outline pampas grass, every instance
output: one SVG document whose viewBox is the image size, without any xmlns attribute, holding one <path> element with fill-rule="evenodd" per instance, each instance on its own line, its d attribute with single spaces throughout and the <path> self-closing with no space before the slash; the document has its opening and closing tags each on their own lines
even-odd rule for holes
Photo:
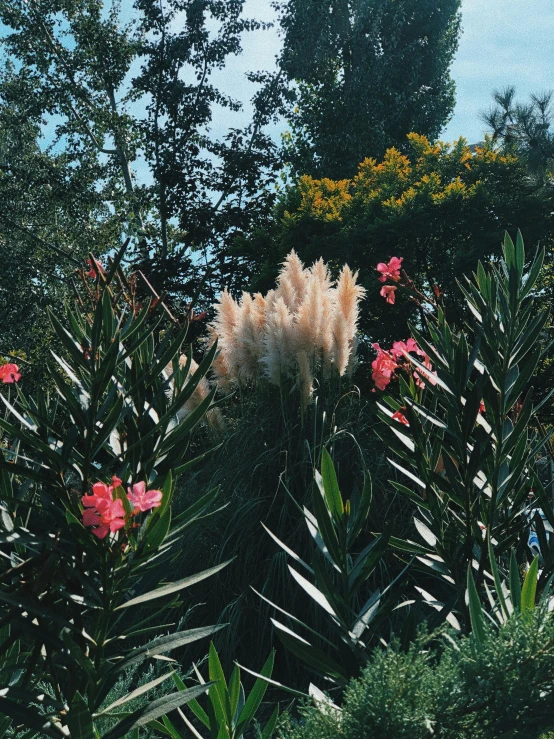
<svg viewBox="0 0 554 739">
<path fill-rule="evenodd" d="M 344 266 L 335 284 L 332 280 L 327 266 L 321 258 L 311 268 L 305 268 L 293 249 L 285 259 L 278 277 L 276 290 L 270 290 L 265 297 L 258 293 L 253 296 L 245 292 L 238 303 L 226 290 L 221 294 L 215 306 L 216 316 L 210 328 L 212 339 L 217 338 L 220 352 L 213 369 L 219 384 L 225 388 L 239 385 L 268 383 L 280 387 L 298 391 L 304 410 L 313 395 L 315 378 L 341 377 L 352 371 L 355 359 L 359 304 L 365 292 L 357 283 L 357 273 L 353 273 L 348 266 Z"/>
</svg>

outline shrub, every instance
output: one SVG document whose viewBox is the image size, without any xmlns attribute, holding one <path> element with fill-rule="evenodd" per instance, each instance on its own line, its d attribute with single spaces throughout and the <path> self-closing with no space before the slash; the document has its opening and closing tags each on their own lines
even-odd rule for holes
<svg viewBox="0 0 554 739">
<path fill-rule="evenodd" d="M 540 731 L 550 727 L 554 700 L 553 680 L 554 674 L 554 618 L 543 609 L 531 615 L 515 615 L 497 632 L 490 630 L 482 642 L 470 638 L 437 640 L 421 635 L 405 652 L 396 643 L 375 651 L 361 677 L 349 684 L 341 710 L 322 702 L 316 706 L 305 705 L 300 722 L 289 721 L 281 730 L 280 739 L 422 739 L 429 737 L 456 739 L 490 739 L 494 737 L 537 737 Z"/>
<path fill-rule="evenodd" d="M 170 672 L 107 705 L 107 697 L 127 670 L 218 631 L 221 625 L 166 632 L 173 624 L 163 623 L 180 592 L 219 570 L 224 565 L 172 582 L 164 582 L 167 563 L 178 554 L 178 544 L 184 530 L 210 509 L 218 491 L 210 490 L 173 518 L 171 508 L 175 477 L 190 466 L 187 450 L 191 432 L 210 408 L 213 390 L 178 424 L 177 414 L 207 372 L 216 347 L 192 375 L 178 362 L 187 327 L 163 325 L 165 308 L 160 301 L 137 307 L 116 262 L 109 273 L 94 270 L 95 286 L 81 302 L 82 314 L 68 309 L 66 326 L 52 313 L 49 319 L 66 352 L 49 371 L 61 402 L 47 396 L 29 397 L 18 387 L 9 397 L 1 395 L 7 413 L 0 420 L 3 435 L 0 459 L 1 557 L 0 712 L 12 720 L 15 733 L 21 728 L 41 732 L 40 736 L 92 739 L 107 725 L 102 735 L 108 739 L 125 736 L 205 691 L 210 686 L 198 685 L 186 691 L 167 692 L 152 703 L 144 702 L 147 692 L 171 676 Z M 17 372 L 3 378 L 9 388 L 21 380 Z M 132 701 L 143 695 L 139 708 Z M 164 328 L 164 337 L 158 340 L 158 330 Z M 171 377 L 164 371 L 171 362 Z"/>
<path fill-rule="evenodd" d="M 438 284 L 443 291 L 450 321 L 459 329 L 467 315 L 464 303 L 455 287 L 457 278 L 474 270 L 480 258 L 483 262 L 500 257 L 504 229 L 514 234 L 519 227 L 533 247 L 540 242 L 550 255 L 553 233 L 552 192 L 544 193 L 529 185 L 525 164 L 512 155 L 505 155 L 490 139 L 477 147 L 469 146 L 463 138 L 451 144 L 440 142 L 433 143 L 413 132 L 408 136 L 402 153 L 392 147 L 381 160 L 367 159 L 361 162 L 356 176 L 346 181 L 301 177 L 282 199 L 272 229 L 238 239 L 233 252 L 243 257 L 251 273 L 250 289 L 263 291 L 273 284 L 280 260 L 294 247 L 302 260 L 309 262 L 322 258 L 330 264 L 346 261 L 352 269 L 360 271 L 362 286 L 368 289 L 360 320 L 361 333 L 372 341 L 387 342 L 406 335 L 408 321 L 421 318 L 417 304 L 401 299 L 394 308 L 386 310 L 374 288 L 374 266 L 379 261 L 394 254 L 405 255 L 404 266 L 420 285 Z"/>
<path fill-rule="evenodd" d="M 473 280 L 460 284 L 473 318 L 472 326 L 462 333 L 452 330 L 441 309 L 412 334 L 430 362 L 423 363 L 419 354 L 404 349 L 401 353 L 411 372 L 399 381 L 400 398 L 387 394 L 379 404 L 381 420 L 388 426 L 387 438 L 394 453 L 393 465 L 403 476 L 402 483 L 394 482 L 395 487 L 416 506 L 417 541 L 390 540 L 406 558 L 416 555 L 415 566 L 434 579 L 432 598 L 423 590 L 419 592 L 446 616 L 453 610 L 468 627 L 467 610 L 464 602 L 468 564 L 474 569 L 476 585 L 484 594 L 485 581 L 491 573 L 490 549 L 506 574 L 511 550 L 515 549 L 518 565 L 525 568 L 531 557 L 527 544 L 534 503 L 528 496 L 533 491 L 550 523 L 554 522 L 554 513 L 536 470 L 537 459 L 548 441 L 536 419 L 541 403 L 535 404 L 531 382 L 544 346 L 544 329 L 549 316 L 535 290 L 545 253 L 540 253 L 527 267 L 523 242 L 520 234 L 515 244 L 506 236 L 503 260 L 486 270 L 480 263 Z M 540 520 L 535 520 L 544 560 L 538 589 L 542 589 L 554 570 L 554 555 Z M 411 374 L 419 374 L 419 383 Z"/>
</svg>

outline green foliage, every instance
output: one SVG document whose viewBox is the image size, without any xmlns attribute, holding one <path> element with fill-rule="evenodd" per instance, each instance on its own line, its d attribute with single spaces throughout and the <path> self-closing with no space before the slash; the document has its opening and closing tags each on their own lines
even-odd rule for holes
<svg viewBox="0 0 554 739">
<path fill-rule="evenodd" d="M 383 446 L 374 434 L 375 418 L 369 415 L 367 402 L 354 390 L 335 400 L 333 394 L 326 395 L 329 404 L 323 412 L 319 396 L 308 409 L 303 428 L 297 414 L 290 414 L 285 425 L 276 387 L 254 392 L 239 390 L 220 406 L 226 421 L 225 435 L 221 445 L 196 470 L 183 488 L 178 505 L 184 505 L 195 500 L 202 490 L 218 485 L 221 489 L 220 499 L 227 507 L 193 530 L 184 541 L 182 557 L 193 568 L 203 568 L 235 557 L 233 566 L 214 578 L 205 611 L 208 623 L 220 618 L 231 625 L 217 634 L 214 640 L 226 672 L 235 660 L 248 667 L 263 663 L 269 647 L 279 645 L 270 621 L 273 609 L 253 592 L 253 588 L 292 613 L 300 616 L 309 608 L 315 625 L 326 633 L 330 626 L 322 609 L 314 613 L 313 602 L 291 577 L 287 567 L 287 556 L 263 530 L 261 522 L 289 547 L 308 561 L 313 549 L 313 541 L 297 505 L 312 507 L 314 466 L 319 468 L 321 451 L 324 446 L 331 448 L 341 483 L 354 498 L 361 493 L 364 462 L 370 469 L 384 506 L 374 506 L 374 521 L 378 531 L 389 516 L 395 516 L 399 532 L 408 533 L 411 519 L 404 511 L 405 505 L 387 482 L 388 471 Z M 306 683 L 304 667 L 294 656 L 281 651 L 275 668 L 277 681 L 300 688 Z M 283 400 L 293 405 L 296 399 L 283 393 Z"/>
<path fill-rule="evenodd" d="M 461 329 L 469 313 L 455 283 L 458 278 L 475 270 L 480 259 L 483 263 L 500 257 L 504 232 L 521 229 L 532 249 L 539 242 L 546 251 L 548 265 L 552 261 L 553 209 L 551 192 L 541 193 L 527 181 L 525 164 L 512 153 L 505 153 L 489 139 L 477 147 L 470 147 L 463 138 L 449 145 L 441 142 L 432 145 L 425 137 L 412 133 L 406 138 L 401 149 L 388 149 L 382 159 L 361 159 L 357 173 L 345 180 L 304 177 L 282 197 L 273 227 L 237 241 L 233 249 L 251 268 L 250 289 L 264 292 L 272 287 L 281 262 L 293 247 L 304 262 L 310 263 L 320 258 L 337 267 L 346 262 L 351 269 L 360 271 L 359 281 L 367 290 L 359 321 L 362 334 L 372 341 L 388 343 L 408 336 L 408 322 L 422 323 L 423 307 L 406 295 L 398 294 L 395 305 L 387 305 L 379 292 L 376 265 L 392 256 L 403 257 L 403 268 L 420 288 L 432 291 L 435 283 L 442 292 L 441 303 L 451 324 Z"/>
<path fill-rule="evenodd" d="M 489 550 L 505 565 L 515 547 L 518 565 L 524 565 L 528 559 L 527 547 L 529 496 L 532 489 L 550 520 L 554 520 L 550 504 L 536 472 L 535 463 L 547 440 L 533 425 L 540 406 L 534 404 L 531 383 L 542 351 L 548 311 L 534 292 L 544 258 L 542 253 L 527 268 L 521 234 L 515 244 L 506 235 L 503 261 L 487 270 L 480 264 L 473 280 L 459 285 L 474 317 L 474 327 L 466 333 L 453 333 L 442 312 L 427 319 L 425 331 L 412 331 L 419 345 L 429 355 L 436 375 L 410 356 L 411 362 L 424 379 L 425 391 L 400 379 L 400 400 L 387 395 L 380 405 L 380 417 L 390 430 L 390 445 L 396 457 L 391 463 L 403 474 L 405 484 L 395 483 L 395 487 L 418 507 L 415 525 L 422 543 L 392 539 L 391 543 L 406 555 L 416 555 L 417 566 L 433 574 L 446 603 L 434 603 L 444 617 L 454 609 L 465 614 L 464 598 L 469 564 L 475 569 L 475 583 L 480 590 L 489 564 Z M 551 552 L 547 547 L 538 589 L 542 588 L 554 570 Z M 401 404 L 406 406 L 404 412 L 409 425 L 400 425 L 392 416 Z"/>
<path fill-rule="evenodd" d="M 89 151 L 80 151 L 78 160 L 68 152 L 41 150 L 41 114 L 35 103 L 33 84 L 10 65 L 0 72 L 0 234 L 0 321 L 3 327 L 0 342 L 0 353 L 22 352 L 29 363 L 25 366 L 26 384 L 32 379 L 36 389 L 45 386 L 47 377 L 44 360 L 56 339 L 48 318 L 47 310 L 62 311 L 69 282 L 76 268 L 83 266 L 91 250 L 100 257 L 119 239 L 122 229 L 120 220 L 110 209 L 105 192 L 95 187 L 98 171 Z M 27 84 L 31 87 L 28 96 L 25 92 Z"/>
<path fill-rule="evenodd" d="M 60 401 L 42 396 L 33 399 L 17 387 L 15 397 L 1 396 L 7 412 L 0 420 L 3 437 L 0 462 L 1 545 L 2 549 L 0 598 L 3 630 L 0 654 L 6 665 L 1 674 L 0 710 L 17 725 L 42 732 L 41 736 L 101 737 L 115 739 L 156 719 L 206 691 L 210 683 L 163 695 L 130 711 L 126 705 L 172 676 L 168 672 L 106 706 L 106 699 L 125 671 L 216 632 L 222 625 L 166 632 L 171 624 L 163 623 L 165 613 L 176 606 L 179 593 L 223 568 L 226 563 L 169 583 L 160 569 L 178 554 L 183 532 L 212 507 L 218 490 L 210 490 L 177 516 L 172 516 L 173 479 L 191 465 L 186 459 L 189 434 L 210 407 L 213 393 L 178 424 L 175 416 L 209 368 L 213 351 L 191 377 L 178 360 L 187 329 L 164 324 L 165 307 L 148 303 L 137 310 L 117 261 L 106 275 L 98 275 L 90 310 L 79 315 L 68 309 L 66 326 L 53 313 L 49 316 L 65 352 L 50 369 Z M 82 524 L 81 495 L 115 472 L 114 495 L 122 501 L 126 526 L 100 539 Z M 161 503 L 145 516 L 132 508 L 120 481 L 161 488 Z"/>
<path fill-rule="evenodd" d="M 361 678 L 350 683 L 340 710 L 322 704 L 305 707 L 299 723 L 290 722 L 282 728 L 280 736 L 284 739 L 392 739 L 423 739 L 431 736 L 452 739 L 488 739 L 492 737 L 522 737 L 532 739 L 551 726 L 551 714 L 554 704 L 552 659 L 554 622 L 544 609 L 539 609 L 526 617 L 522 614 L 513 617 L 497 631 L 486 629 L 482 640 L 473 637 L 454 640 L 450 637 L 443 643 L 421 636 L 404 652 L 396 642 L 384 650 L 375 650 Z"/>
<path fill-rule="evenodd" d="M 303 620 L 277 606 L 278 612 L 286 616 L 290 627 L 272 619 L 279 638 L 288 649 L 319 675 L 323 675 L 328 683 L 344 686 L 350 677 L 356 676 L 367 658 L 367 650 L 375 624 L 383 619 L 388 610 L 383 604 L 383 596 L 390 587 L 369 592 L 369 584 L 373 580 L 389 540 L 389 532 L 372 538 L 369 543 L 361 548 L 361 535 L 366 540 L 371 498 L 371 482 L 367 475 L 361 492 L 350 500 L 344 500 L 339 489 L 335 468 L 327 449 L 322 449 L 321 472 L 315 472 L 316 484 L 313 499 L 313 514 L 304 507 L 303 511 L 315 548 L 309 564 L 271 533 L 272 537 L 300 568 L 308 573 L 309 580 L 290 564 L 288 569 L 295 581 L 324 612 L 332 628 L 328 635 L 323 635 Z"/>
<path fill-rule="evenodd" d="M 308 0 L 293 0 L 280 3 L 281 23 L 285 33 L 282 64 L 288 76 L 298 84 L 297 106 L 291 119 L 292 141 L 286 152 L 296 172 L 321 177 L 341 178 L 353 176 L 360 161 L 367 157 L 381 157 L 390 146 L 404 146 L 406 135 L 413 131 L 435 138 L 450 116 L 454 106 L 454 86 L 449 70 L 457 45 L 460 28 L 460 1 L 451 0 L 438 6 L 429 0 L 394 3 L 371 0 L 330 0 L 315 3 Z"/>
<path fill-rule="evenodd" d="M 232 115 L 243 105 L 218 88 L 213 79 L 214 73 L 241 52 L 242 35 L 263 25 L 243 16 L 244 0 L 223 3 L 215 0 L 123 3 L 92 0 L 0 0 L 0 20 L 2 24 L 0 92 L 0 250 L 18 281 L 0 283 L 5 295 L 21 294 L 26 281 L 26 303 L 38 316 L 47 304 L 59 305 L 59 290 L 66 290 L 71 268 L 82 262 L 89 249 L 101 255 L 120 234 L 130 237 L 133 255 L 158 291 L 170 290 L 175 310 L 182 313 L 202 282 L 210 298 L 214 295 L 202 281 L 204 270 L 190 254 L 193 249 L 216 250 L 235 232 L 266 221 L 275 196 L 269 184 L 278 165 L 277 148 L 264 130 L 281 105 L 282 77 L 261 71 L 247 74 L 254 88 L 253 113 L 249 123 L 233 125 Z M 208 134 L 214 112 L 221 109 L 232 116 L 227 129 L 218 137 Z M 224 279 L 228 264 L 214 262 L 213 281 Z M 35 348 L 32 337 L 12 336 L 26 341 L 2 350 Z M 15 319 L 17 303 L 10 303 L 9 316 Z"/>
<path fill-rule="evenodd" d="M 214 739 L 241 739 L 254 719 L 266 692 L 268 685 L 266 678 L 270 679 L 273 670 L 274 652 L 267 659 L 249 695 L 246 696 L 241 680 L 239 666 L 235 664 L 228 682 L 227 681 L 217 652 L 212 642 L 210 646 L 208 661 L 209 681 L 210 688 L 206 691 L 207 701 L 205 710 L 197 700 L 188 701 L 188 706 L 200 724 L 203 734 Z M 165 735 L 169 735 L 175 739 L 192 734 L 196 737 L 200 736 L 189 719 L 179 709 L 178 714 L 188 730 L 185 734 L 179 732 L 174 723 L 165 717 L 159 722 L 154 722 L 150 725 Z M 260 739 L 272 739 L 279 715 L 279 709 L 277 705 L 260 734 Z M 186 691 L 186 686 L 178 676 L 174 674 L 173 678 L 179 690 Z M 195 667 L 200 686 L 207 683 Z"/>
<path fill-rule="evenodd" d="M 507 152 L 516 153 L 526 164 L 529 175 L 538 186 L 552 185 L 554 172 L 554 133 L 551 129 L 552 121 L 552 92 L 539 95 L 531 94 L 529 104 L 516 103 L 515 88 L 510 86 L 502 90 L 493 92 L 495 107 L 482 114 L 482 119 L 490 127 L 493 138 L 498 141 Z"/>
<path fill-rule="evenodd" d="M 510 557 L 509 578 L 509 584 L 500 578 L 498 566 L 489 541 L 489 560 L 494 582 L 494 589 L 488 586 L 487 581 L 482 582 L 486 596 L 481 603 L 470 566 L 468 567 L 467 588 L 467 595 L 471 627 L 474 637 L 479 641 L 483 641 L 485 637 L 485 624 L 487 620 L 496 627 L 506 623 L 513 614 L 532 614 L 536 607 L 536 596 L 538 573 L 538 555 L 532 562 L 521 585 L 516 559 L 513 550 Z M 543 608 L 548 608 L 551 602 L 550 581 L 541 596 L 539 605 Z"/>
</svg>

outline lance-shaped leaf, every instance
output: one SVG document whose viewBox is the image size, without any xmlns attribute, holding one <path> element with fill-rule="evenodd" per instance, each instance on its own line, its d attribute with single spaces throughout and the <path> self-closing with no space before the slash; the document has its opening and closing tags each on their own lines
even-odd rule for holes
<svg viewBox="0 0 554 739">
<path fill-rule="evenodd" d="M 146 725 L 156 719 L 185 704 L 189 701 L 197 698 L 208 690 L 213 683 L 207 683 L 204 685 L 199 685 L 185 690 L 170 694 L 156 700 L 142 708 L 135 711 L 129 716 L 125 718 L 103 736 L 103 739 L 117 739 L 125 736 L 131 731 Z"/>
<path fill-rule="evenodd" d="M 166 596 L 191 586 L 217 573 L 229 564 L 232 560 L 227 561 L 201 572 L 182 579 L 173 583 L 169 583 L 157 589 L 133 598 L 118 606 L 115 610 L 118 610 L 148 602 L 154 599 Z"/>
</svg>

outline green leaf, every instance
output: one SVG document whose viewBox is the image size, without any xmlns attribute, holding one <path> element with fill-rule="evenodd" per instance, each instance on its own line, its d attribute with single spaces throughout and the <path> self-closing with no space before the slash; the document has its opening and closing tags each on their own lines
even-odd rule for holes
<svg viewBox="0 0 554 739">
<path fill-rule="evenodd" d="M 509 618 L 509 611 L 506 603 L 497 565 L 489 536 L 488 541 L 488 549 L 489 559 L 494 580 L 497 597 L 500 605 L 501 610 L 505 619 Z"/>
<path fill-rule="evenodd" d="M 207 682 L 205 685 L 199 685 L 180 692 L 169 694 L 139 709 L 123 720 L 105 734 L 102 739 L 117 739 L 124 736 L 133 729 L 143 726 L 156 719 L 196 698 L 206 692 L 212 684 Z"/>
<path fill-rule="evenodd" d="M 72 736 L 82 739 L 95 739 L 92 715 L 82 695 L 77 691 L 72 699 L 66 721 Z"/>
<path fill-rule="evenodd" d="M 535 601 L 538 573 L 538 556 L 536 556 L 530 566 L 524 581 L 521 593 L 521 613 L 532 612 L 535 607 Z"/>
<path fill-rule="evenodd" d="M 212 641 L 209 648 L 208 661 L 209 680 L 214 684 L 214 688 L 209 691 L 209 698 L 212 704 L 219 726 L 223 725 L 229 727 L 231 726 L 233 716 L 230 705 L 225 676 L 216 650 Z"/>
<path fill-rule="evenodd" d="M 342 497 L 339 488 L 335 469 L 331 458 L 325 446 L 322 451 L 321 468 L 321 478 L 323 485 L 323 490 L 327 504 L 332 515 L 336 521 L 340 521 L 344 512 L 344 507 Z"/>
<path fill-rule="evenodd" d="M 231 714 L 233 718 L 235 717 L 240 696 L 241 683 L 240 676 L 240 668 L 236 663 L 230 676 L 228 691 Z"/>
<path fill-rule="evenodd" d="M 481 645 L 485 640 L 486 636 L 483 613 L 481 603 L 477 591 L 471 570 L 471 564 L 468 565 L 467 583 L 469 607 L 470 619 L 472 628 L 472 632 L 477 642 Z"/>
<path fill-rule="evenodd" d="M 116 664 L 105 669 L 103 677 L 106 685 L 113 676 L 121 673 L 131 666 L 140 663 L 146 659 L 159 655 L 164 654 L 172 650 L 206 637 L 210 636 L 226 626 L 228 624 L 218 624 L 216 625 L 196 628 L 175 633 L 167 636 L 161 637 L 133 650 L 127 657 Z"/>
<path fill-rule="evenodd" d="M 139 687 L 123 697 L 118 699 L 100 712 L 95 716 L 101 716 L 107 714 L 114 709 L 136 698 L 152 689 L 170 677 L 174 676 L 175 672 L 170 672 Z"/>
<path fill-rule="evenodd" d="M 120 605 L 114 610 L 118 610 L 143 603 L 161 597 L 177 592 L 209 577 L 218 572 L 228 565 L 233 560 L 229 560 L 204 571 L 190 576 L 183 579 L 163 586 L 157 589 L 136 597 Z"/>
<path fill-rule="evenodd" d="M 0 713 L 13 719 L 24 727 L 39 731 L 41 732 L 40 736 L 52 737 L 55 739 L 61 739 L 63 734 L 48 718 L 29 706 L 24 706 L 19 702 L 14 702 L 4 697 L 0 697 Z"/>
<path fill-rule="evenodd" d="M 145 523 L 145 532 L 140 544 L 137 554 L 140 556 L 150 554 L 158 550 L 166 538 L 170 529 L 172 512 L 169 507 L 161 516 L 155 513 L 151 515 L 151 518 Z"/>
<path fill-rule="evenodd" d="M 319 649 L 300 637 L 289 629 L 278 622 L 274 619 L 270 619 L 277 630 L 277 635 L 287 649 L 297 656 L 301 660 L 322 674 L 341 685 L 346 685 L 348 681 L 348 676 L 342 665 Z"/>
<path fill-rule="evenodd" d="M 210 721 L 208 715 L 200 705 L 196 699 L 192 699 L 194 700 L 189 701 L 188 706 L 195 715 L 203 724 L 206 728 L 210 729 Z M 174 682 L 179 691 L 183 691 L 187 689 L 186 686 L 178 675 L 175 673 L 173 677 Z M 205 684 L 202 681 L 201 684 Z"/>
<path fill-rule="evenodd" d="M 238 719 L 236 727 L 236 735 L 239 736 L 254 717 L 262 701 L 268 687 L 268 683 L 260 677 L 256 681 L 246 701 Z M 275 650 L 271 651 L 259 674 L 264 677 L 270 678 L 272 674 L 274 664 Z"/>
</svg>

